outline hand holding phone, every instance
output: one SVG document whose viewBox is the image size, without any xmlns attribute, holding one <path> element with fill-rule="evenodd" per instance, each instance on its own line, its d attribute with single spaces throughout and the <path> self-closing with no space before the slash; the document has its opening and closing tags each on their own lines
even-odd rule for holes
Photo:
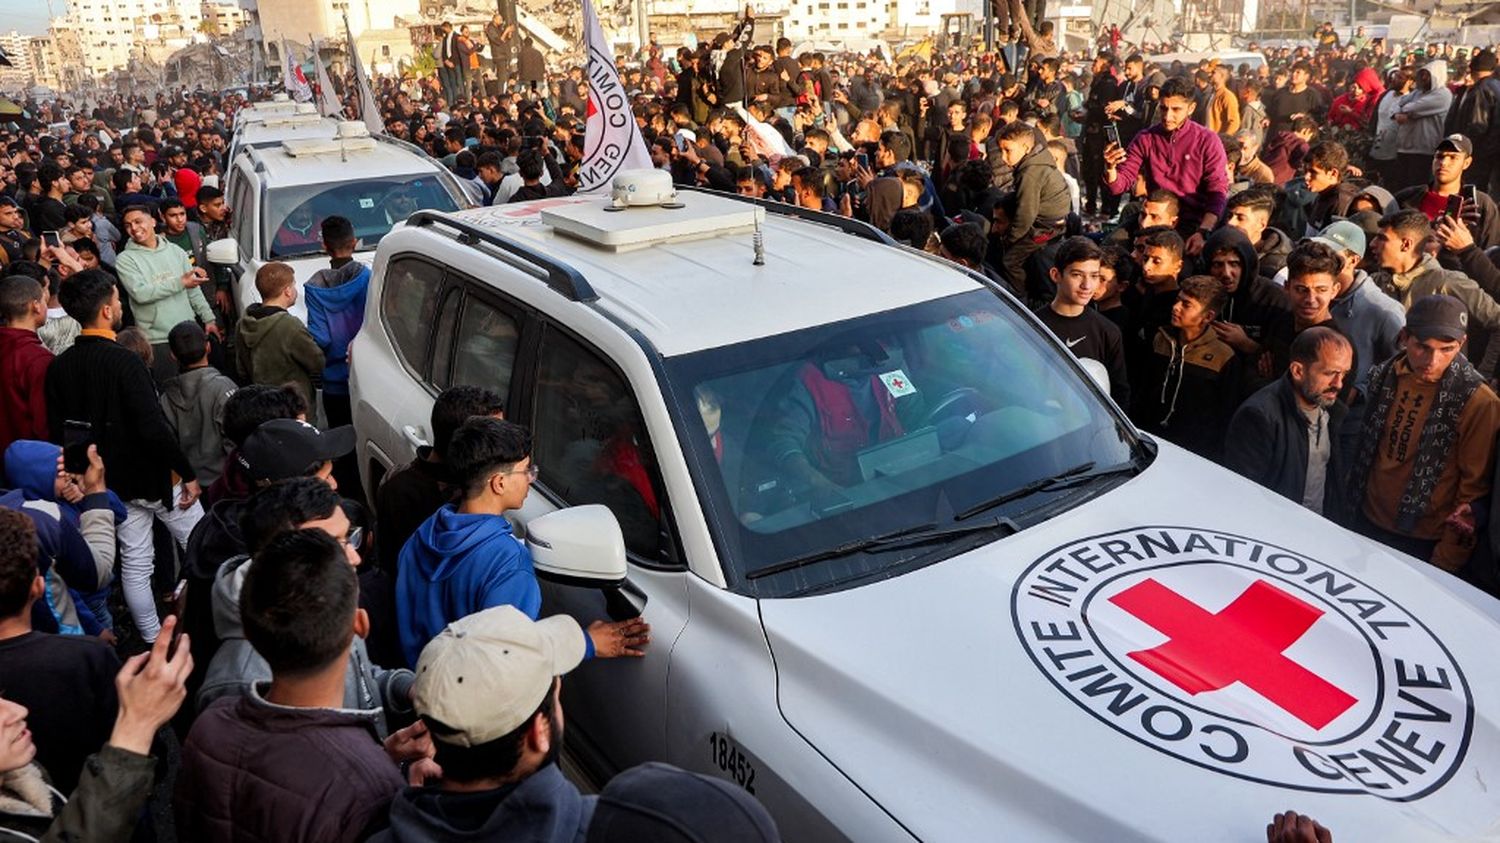
<svg viewBox="0 0 1500 843">
<path fill-rule="evenodd" d="M 1448 197 L 1444 214 L 1456 220 L 1461 220 L 1463 217 L 1463 208 L 1464 200 L 1461 194 L 1455 194 Z"/>
<path fill-rule="evenodd" d="M 62 244 L 60 232 L 55 230 L 50 230 L 42 232 L 42 239 L 43 243 L 47 248 L 52 249 L 59 248 Z"/>
<path fill-rule="evenodd" d="M 63 443 L 64 469 L 69 474 L 82 475 L 90 469 L 89 447 L 93 442 L 92 425 L 87 422 L 72 420 L 64 420 L 64 442 Z"/>
<path fill-rule="evenodd" d="M 1107 143 L 1117 146 L 1122 146 L 1118 126 L 1111 122 L 1105 124 L 1104 129 Z"/>
</svg>

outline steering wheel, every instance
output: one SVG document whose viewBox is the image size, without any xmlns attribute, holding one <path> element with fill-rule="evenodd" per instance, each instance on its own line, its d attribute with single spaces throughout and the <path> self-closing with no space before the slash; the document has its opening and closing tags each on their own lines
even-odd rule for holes
<svg viewBox="0 0 1500 843">
<path fill-rule="evenodd" d="M 976 389 L 968 387 L 959 387 L 943 395 L 936 401 L 928 412 L 922 426 L 933 426 L 943 419 L 962 417 L 982 410 L 984 402 L 980 392 Z"/>
</svg>

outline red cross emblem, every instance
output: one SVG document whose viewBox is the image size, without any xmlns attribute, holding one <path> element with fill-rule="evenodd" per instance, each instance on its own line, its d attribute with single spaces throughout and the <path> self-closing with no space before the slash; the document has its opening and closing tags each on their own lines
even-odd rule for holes
<svg viewBox="0 0 1500 843">
<path fill-rule="evenodd" d="M 1323 611 L 1264 580 L 1257 580 L 1217 614 L 1212 613 L 1151 578 L 1110 597 L 1109 601 L 1169 637 L 1169 641 L 1154 648 L 1131 652 L 1129 656 L 1191 695 L 1219 690 L 1239 681 L 1313 728 L 1321 729 L 1348 710 L 1358 700 L 1283 654 L 1323 615 Z"/>
<path fill-rule="evenodd" d="M 905 381 L 898 377 L 896 377 L 891 379 L 891 386 L 895 389 L 901 389 L 905 387 Z"/>
</svg>

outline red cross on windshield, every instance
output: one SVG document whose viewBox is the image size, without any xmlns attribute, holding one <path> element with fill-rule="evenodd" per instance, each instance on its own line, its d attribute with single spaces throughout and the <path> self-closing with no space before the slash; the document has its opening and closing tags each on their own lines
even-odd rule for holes
<svg viewBox="0 0 1500 843">
<path fill-rule="evenodd" d="M 1255 582 L 1218 613 L 1212 613 L 1151 578 L 1110 597 L 1110 601 L 1167 636 L 1171 640 L 1154 648 L 1129 653 L 1130 657 L 1191 695 L 1219 690 L 1239 681 L 1311 727 L 1321 729 L 1353 706 L 1358 700 L 1283 654 L 1285 650 L 1299 640 L 1324 612 L 1263 579 Z"/>
</svg>

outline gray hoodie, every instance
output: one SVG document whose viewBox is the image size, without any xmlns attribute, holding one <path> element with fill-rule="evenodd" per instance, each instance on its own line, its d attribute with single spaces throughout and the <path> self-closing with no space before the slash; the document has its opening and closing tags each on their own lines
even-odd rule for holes
<svg viewBox="0 0 1500 843">
<path fill-rule="evenodd" d="M 1350 379 L 1354 387 L 1362 394 L 1366 391 L 1368 374 L 1371 367 L 1388 359 L 1397 351 L 1396 339 L 1405 324 L 1405 311 L 1399 302 L 1379 289 L 1364 270 L 1356 270 L 1356 278 L 1349 291 L 1334 299 L 1330 306 L 1330 312 L 1355 349 L 1355 368 Z"/>
<path fill-rule="evenodd" d="M 239 608 L 239 598 L 251 560 L 247 554 L 228 559 L 215 575 L 211 596 L 214 628 L 222 643 L 212 659 L 197 697 L 198 710 L 202 711 L 219 697 L 244 695 L 253 683 L 271 681 L 271 668 L 245 638 Z M 408 669 L 385 670 L 371 663 L 363 639 L 355 635 L 350 652 L 349 667 L 346 672 L 343 708 L 354 710 L 376 710 L 375 725 L 382 740 L 389 734 L 385 714 L 403 714 L 411 712 L 410 691 L 415 675 Z"/>
<path fill-rule="evenodd" d="M 1393 213 L 1400 208 L 1393 194 L 1383 187 L 1376 185 L 1371 185 L 1363 188 L 1354 196 L 1351 205 L 1362 198 L 1368 198 L 1379 206 L 1376 210 L 1382 216 Z"/>
<path fill-rule="evenodd" d="M 209 365 L 186 371 L 170 379 L 163 385 L 160 400 L 163 411 L 176 432 L 179 444 L 197 474 L 198 481 L 204 489 L 215 482 L 221 474 L 224 461 L 230 450 L 229 443 L 223 437 L 224 408 L 237 386 L 234 381 Z"/>
<path fill-rule="evenodd" d="M 1418 86 L 1401 98 L 1397 113 L 1408 115 L 1408 121 L 1397 128 L 1397 153 L 1429 156 L 1434 153 L 1443 136 L 1443 125 L 1453 99 L 1452 92 L 1447 88 L 1448 72 L 1446 60 L 1438 59 L 1422 67 L 1431 74 L 1433 87 L 1424 91 Z"/>
</svg>

